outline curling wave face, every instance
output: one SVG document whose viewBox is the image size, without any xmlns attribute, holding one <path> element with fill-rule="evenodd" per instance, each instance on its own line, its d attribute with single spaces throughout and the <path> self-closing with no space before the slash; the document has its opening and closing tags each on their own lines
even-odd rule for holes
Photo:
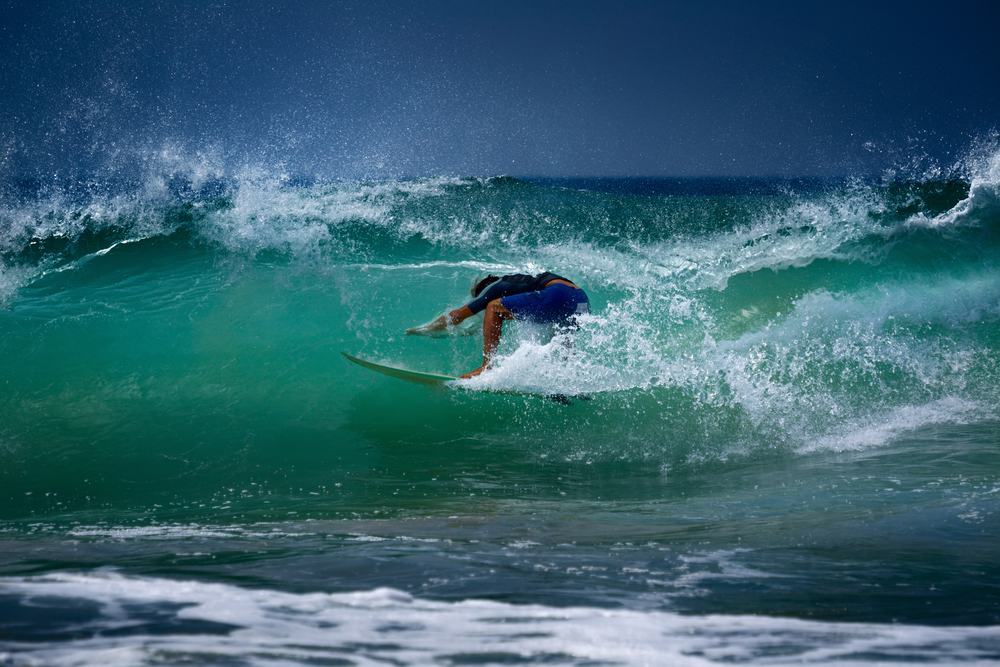
<svg viewBox="0 0 1000 667">
<path fill-rule="evenodd" d="M 728 433 L 711 431 L 698 450 L 732 451 L 753 441 L 783 442 L 793 449 L 858 442 L 858 433 L 904 409 L 936 421 L 949 404 L 955 419 L 993 418 L 997 397 L 996 321 L 1000 314 L 1000 283 L 997 272 L 997 157 L 968 180 L 822 188 L 804 194 L 641 197 L 539 186 L 511 179 L 445 179 L 367 184 L 295 185 L 258 179 L 204 179 L 183 186 L 147 188 L 144 195 L 96 197 L 82 204 L 50 196 L 4 211 L 0 282 L 9 312 L 3 325 L 14 360 L 43 327 L 52 341 L 94 335 L 94 346 L 81 357 L 71 344 L 43 350 L 53 372 L 61 375 L 66 352 L 82 363 L 80 383 L 99 375 L 109 387 L 139 380 L 159 385 L 158 408 L 173 411 L 189 385 L 242 395 L 218 370 L 230 362 L 256 367 L 299 367 L 303 345 L 324 373 L 297 373 L 302 392 L 332 395 L 343 390 L 330 381 L 337 346 L 381 360 L 458 375 L 476 364 L 475 339 L 437 344 L 405 339 L 399 333 L 467 300 L 467 285 L 481 272 L 554 270 L 571 276 L 588 290 L 595 305 L 569 356 L 563 343 L 524 326 L 507 337 L 498 370 L 470 385 L 536 392 L 599 395 L 615 414 L 651 397 L 664 411 L 635 428 L 653 455 L 672 459 L 659 431 L 664 421 L 686 428 L 689 439 L 712 424 L 729 423 Z M 123 375 L 107 371 L 110 339 L 116 357 L 149 366 L 142 354 L 184 350 L 167 368 Z M 75 403 L 71 396 L 43 396 L 52 378 L 39 369 L 25 392 L 64 411 Z M 268 345 L 254 345 L 242 334 L 250 321 L 267 330 Z M 247 368 L 247 383 L 258 387 L 272 381 Z M 618 441 L 616 420 L 606 420 L 607 442 Z"/>
</svg>

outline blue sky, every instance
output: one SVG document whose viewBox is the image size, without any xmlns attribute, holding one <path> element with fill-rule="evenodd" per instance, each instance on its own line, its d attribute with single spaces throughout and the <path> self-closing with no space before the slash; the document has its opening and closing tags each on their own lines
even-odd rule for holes
<svg viewBox="0 0 1000 667">
<path fill-rule="evenodd" d="M 1000 2 L 988 1 L 862 3 L 740 2 L 319 2 L 0 2 L 0 167 L 9 174 L 101 171 L 163 152 L 331 178 L 497 175 L 543 176 L 858 175 L 952 164 L 973 143 L 1000 127 L 1000 54 L 996 47 Z"/>
</svg>

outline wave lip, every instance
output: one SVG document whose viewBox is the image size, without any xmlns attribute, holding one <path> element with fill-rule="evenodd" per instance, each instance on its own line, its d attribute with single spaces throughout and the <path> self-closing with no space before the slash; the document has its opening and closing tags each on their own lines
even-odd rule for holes
<svg viewBox="0 0 1000 667">
<path fill-rule="evenodd" d="M 54 575 L 0 579 L 8 607 L 18 609 L 44 620 L 29 629 L 7 618 L 1 656 L 7 664 L 76 665 L 80 664 L 141 665 L 231 663 L 258 665 L 317 664 L 460 664 L 533 663 L 646 665 L 653 664 L 707 665 L 720 663 L 849 665 L 915 660 L 936 665 L 995 660 L 1000 653 L 1000 627 L 939 627 L 821 622 L 761 616 L 689 616 L 668 612 L 509 604 L 473 599 L 454 602 L 427 601 L 390 588 L 336 594 L 318 593 L 298 594 L 214 584 L 103 573 Z"/>
</svg>

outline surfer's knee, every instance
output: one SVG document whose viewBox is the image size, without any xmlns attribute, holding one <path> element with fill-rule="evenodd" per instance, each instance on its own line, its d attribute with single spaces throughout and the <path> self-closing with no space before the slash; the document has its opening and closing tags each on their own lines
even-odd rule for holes
<svg viewBox="0 0 1000 667">
<path fill-rule="evenodd" d="M 487 315 L 491 314 L 495 317 L 502 319 L 509 319 L 513 318 L 513 314 L 501 303 L 501 298 L 491 300 L 487 306 Z"/>
</svg>

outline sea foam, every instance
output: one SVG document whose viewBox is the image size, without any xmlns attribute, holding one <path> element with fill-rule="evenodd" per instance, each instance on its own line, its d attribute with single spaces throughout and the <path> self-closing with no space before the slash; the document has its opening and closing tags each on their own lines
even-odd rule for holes
<svg viewBox="0 0 1000 667">
<path fill-rule="evenodd" d="M 11 626 L 0 646 L 0 657 L 9 665 L 137 665 L 208 664 L 288 665 L 301 664 L 371 665 L 494 664 L 646 665 L 783 664 L 850 665 L 917 660 L 925 664 L 987 664 L 1000 656 L 1000 627 L 944 627 L 820 622 L 762 616 L 689 616 L 667 612 L 507 604 L 486 600 L 443 602 L 423 599 L 389 588 L 347 593 L 290 593 L 242 588 L 224 584 L 126 576 L 107 572 L 90 574 L 66 573 L 0 580 L 2 596 L 32 613 L 59 612 L 27 629 Z M 56 639 L 38 643 L 33 636 L 42 632 Z"/>
</svg>

